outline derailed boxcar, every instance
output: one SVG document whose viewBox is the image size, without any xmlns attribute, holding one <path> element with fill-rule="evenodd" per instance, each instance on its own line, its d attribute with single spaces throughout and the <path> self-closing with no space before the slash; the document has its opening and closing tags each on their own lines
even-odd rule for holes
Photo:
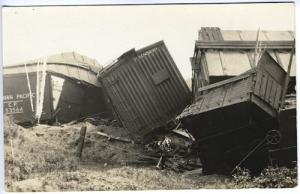
<svg viewBox="0 0 300 194">
<path fill-rule="evenodd" d="M 188 129 L 195 138 L 199 147 L 199 153 L 205 173 L 229 173 L 233 171 L 236 165 L 241 165 L 253 171 L 251 172 L 260 171 L 268 162 L 266 142 L 269 141 L 273 133 L 277 134 L 277 117 L 286 73 L 282 67 L 267 53 L 262 55 L 257 67 L 241 75 L 197 89 L 195 93 L 195 103 L 186 108 L 177 118 L 181 121 L 184 127 Z"/>
<path fill-rule="evenodd" d="M 4 114 L 12 116 L 19 123 L 28 124 L 40 121 L 43 122 L 58 122 L 63 123 L 82 118 L 92 116 L 97 116 L 109 117 L 110 112 L 103 94 L 102 88 L 97 79 L 97 72 L 102 68 L 96 61 L 73 52 L 68 52 L 50 56 L 44 59 L 35 60 L 22 64 L 3 67 L 3 88 Z"/>
<path fill-rule="evenodd" d="M 156 128 L 161 127 L 183 110 L 185 106 L 189 103 L 190 93 L 186 83 L 183 78 L 170 55 L 163 41 L 161 41 L 154 44 L 136 51 L 133 49 L 119 57 L 116 62 L 100 71 L 99 78 L 106 92 L 109 97 L 117 119 L 125 128 L 140 132 L 141 134 L 145 134 Z"/>
</svg>

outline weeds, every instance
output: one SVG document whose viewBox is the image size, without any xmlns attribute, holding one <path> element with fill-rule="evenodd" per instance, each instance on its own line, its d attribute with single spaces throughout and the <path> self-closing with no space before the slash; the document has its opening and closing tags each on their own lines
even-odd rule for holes
<svg viewBox="0 0 300 194">
<path fill-rule="evenodd" d="M 36 132 L 29 129 L 25 129 L 20 126 L 15 124 L 13 120 L 9 116 L 4 116 L 4 134 L 5 166 L 5 181 L 7 188 L 11 191 L 15 191 L 14 184 L 15 182 L 22 181 L 31 177 L 31 175 L 38 173 L 43 174 L 58 170 L 64 170 L 73 171 L 77 170 L 78 162 L 77 158 L 72 153 L 72 149 L 68 154 L 68 152 L 63 145 L 49 144 L 40 137 L 36 136 Z"/>
<path fill-rule="evenodd" d="M 296 187 L 297 185 L 297 167 L 291 169 L 284 167 L 269 167 L 265 169 L 264 169 L 260 176 L 254 178 L 253 182 L 259 186 L 257 187 L 264 188 L 289 188 Z"/>
<path fill-rule="evenodd" d="M 238 168 L 236 172 L 233 176 L 233 181 L 235 185 L 239 188 L 292 188 L 297 186 L 297 167 L 291 169 L 284 167 L 275 167 L 269 166 L 268 168 L 264 169 L 260 175 L 256 177 L 251 177 L 250 174 L 249 170 L 245 169 Z"/>
</svg>

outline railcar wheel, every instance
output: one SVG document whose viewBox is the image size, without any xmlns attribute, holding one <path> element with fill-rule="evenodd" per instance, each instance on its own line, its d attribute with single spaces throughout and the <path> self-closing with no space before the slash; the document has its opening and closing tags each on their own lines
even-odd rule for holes
<svg viewBox="0 0 300 194">
<path fill-rule="evenodd" d="M 281 139 L 281 133 L 277 130 L 272 130 L 268 131 L 266 135 L 266 139 L 267 143 L 271 145 L 275 145 L 279 144 L 279 143 Z"/>
</svg>

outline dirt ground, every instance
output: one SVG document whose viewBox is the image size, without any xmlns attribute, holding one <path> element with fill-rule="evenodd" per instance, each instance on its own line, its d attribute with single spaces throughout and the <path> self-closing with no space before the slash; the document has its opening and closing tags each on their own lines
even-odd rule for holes
<svg viewBox="0 0 300 194">
<path fill-rule="evenodd" d="M 96 127 L 88 123 L 68 124 L 60 126 L 54 126 L 40 125 L 29 128 L 24 128 L 13 123 L 10 118 L 4 117 L 5 129 L 4 135 L 5 139 L 5 183 L 6 191 L 84 191 L 117 190 L 142 190 L 173 189 L 221 188 L 225 188 L 229 187 L 230 179 L 218 175 L 204 176 L 200 174 L 192 175 L 165 170 L 158 169 L 153 165 L 139 165 L 133 164 L 141 152 L 142 146 L 135 144 L 122 142 L 106 138 L 97 134 L 98 131 L 127 138 L 131 136 L 125 130 L 121 128 L 102 125 Z M 87 126 L 86 137 L 81 159 L 76 156 L 78 145 L 78 139 L 80 135 L 80 130 L 83 125 Z"/>
<path fill-rule="evenodd" d="M 217 175 L 203 176 L 196 176 L 179 174 L 171 171 L 157 170 L 154 168 L 145 167 L 147 168 L 129 166 L 117 167 L 103 166 L 94 164 L 95 165 L 80 165 L 77 171 L 56 171 L 50 172 L 42 176 L 39 174 L 33 175 L 29 178 L 22 181 L 15 182 L 13 186 L 14 191 L 87 191 L 120 190 L 139 190 L 186 189 L 213 188 L 230 188 L 230 181 Z"/>
</svg>

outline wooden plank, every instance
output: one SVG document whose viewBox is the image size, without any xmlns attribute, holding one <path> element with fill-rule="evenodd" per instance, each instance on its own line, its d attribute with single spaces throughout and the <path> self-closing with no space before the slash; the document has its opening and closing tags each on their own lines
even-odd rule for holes
<svg viewBox="0 0 300 194">
<path fill-rule="evenodd" d="M 227 75 L 232 75 L 234 76 L 239 75 L 251 69 L 251 67 L 247 53 L 245 52 L 239 51 L 241 52 L 233 51 L 229 51 L 225 50 L 227 51 L 219 51 L 220 53 L 220 58 L 223 66 L 224 74 Z"/>
<path fill-rule="evenodd" d="M 278 53 L 278 51 L 274 51 L 274 54 L 276 58 L 276 60 L 279 64 L 281 67 L 285 68 L 285 67 Z"/>
<path fill-rule="evenodd" d="M 232 83 L 230 88 L 230 92 L 227 93 L 227 95 L 226 100 L 227 98 L 226 104 L 232 104 L 244 101 L 248 99 L 249 94 L 251 91 L 251 87 L 253 83 L 251 78 L 249 76 L 249 78 L 242 80 L 238 82 Z"/>
<path fill-rule="evenodd" d="M 232 90 L 231 89 L 231 85 L 228 86 L 228 85 L 224 87 L 224 90 L 222 96 L 221 95 L 222 102 L 220 102 L 220 106 L 224 106 L 225 101 L 227 97 L 228 91 Z"/>
<path fill-rule="evenodd" d="M 268 104 L 263 101 L 259 98 L 254 95 L 252 95 L 252 99 L 251 97 L 253 103 L 254 103 L 266 112 L 273 117 L 276 117 L 277 116 L 277 112 L 272 108 L 270 107 L 272 106 L 268 106 Z"/>
<path fill-rule="evenodd" d="M 125 103 L 124 105 L 125 98 L 124 100 L 124 95 L 120 89 L 119 82 L 120 81 L 116 82 L 116 80 L 119 80 L 119 78 L 117 74 L 111 74 L 111 76 L 107 77 L 107 78 L 111 80 L 111 83 L 117 83 L 112 85 L 111 86 L 111 90 L 112 90 L 115 101 L 115 105 L 119 110 L 118 112 L 122 119 L 122 123 L 127 129 L 132 127 L 127 121 L 130 116 L 131 112 L 128 112 L 128 105 L 127 107 Z"/>
<path fill-rule="evenodd" d="M 213 29 L 212 33 L 213 33 L 214 40 L 219 41 L 223 41 L 223 38 L 221 33 L 220 28 L 213 27 L 212 29 Z"/>
<path fill-rule="evenodd" d="M 201 168 L 193 170 L 190 171 L 187 171 L 182 174 L 187 175 L 193 175 L 197 174 L 198 175 L 202 175 L 203 173 L 203 169 Z"/>
<path fill-rule="evenodd" d="M 214 41 L 215 40 L 213 35 L 212 30 L 211 28 L 207 28 L 206 32 L 207 32 L 209 39 L 209 40 Z"/>
<path fill-rule="evenodd" d="M 225 42 L 226 41 L 240 41 L 242 40 L 239 34 L 240 34 L 240 32 L 235 30 L 226 30 L 224 31 L 225 30 L 221 31 L 222 36 Z"/>
<path fill-rule="evenodd" d="M 132 123 L 131 120 L 132 117 L 135 117 L 135 115 L 133 111 L 131 111 L 132 108 L 130 104 L 128 104 L 128 100 L 123 91 L 122 90 L 121 82 L 119 80 L 118 84 L 113 85 L 113 87 L 115 94 L 117 98 L 117 106 L 120 107 L 121 112 L 119 113 L 121 114 L 123 118 L 123 122 L 122 122 L 126 127 L 128 129 L 135 129 L 136 126 L 135 123 Z M 119 71 L 117 71 L 109 77 L 113 78 L 111 79 L 116 79 L 120 80 L 121 79 L 119 76 Z M 123 79 L 122 81 L 124 81 Z"/>
<path fill-rule="evenodd" d="M 205 54 L 202 54 L 200 57 L 199 61 L 199 65 L 202 65 L 200 73 L 199 74 L 201 75 L 199 75 L 201 83 L 201 87 L 208 84 L 209 82 L 209 76 L 210 76 L 208 68 L 208 62 L 205 57 Z"/>
<path fill-rule="evenodd" d="M 209 76 L 213 76 L 215 75 L 217 76 L 226 74 L 223 71 L 223 69 L 221 61 L 220 52 L 214 51 L 207 51 L 205 54 L 205 58 L 207 62 L 207 64 L 210 64 L 206 67 L 208 67 L 208 74 Z"/>
<path fill-rule="evenodd" d="M 197 99 L 197 103 L 198 107 L 197 107 L 199 111 L 202 111 L 202 107 L 204 100 L 204 98 L 200 97 L 198 98 Z"/>
<path fill-rule="evenodd" d="M 202 39 L 208 41 L 209 40 L 209 36 L 208 36 L 206 28 L 202 27 L 201 30 Z"/>
<path fill-rule="evenodd" d="M 269 55 L 263 55 L 261 58 L 257 68 L 260 70 L 264 71 L 265 74 L 271 77 L 277 82 L 280 84 L 283 84 L 286 73 L 282 67 Z"/>
<path fill-rule="evenodd" d="M 105 89 L 107 93 L 111 100 L 112 106 L 114 107 L 116 114 L 117 112 L 119 122 L 123 124 L 125 128 L 127 127 L 125 123 L 124 122 L 125 118 L 123 116 L 122 112 L 122 108 L 118 103 L 118 98 L 116 94 L 115 93 L 114 89 L 110 83 L 111 83 L 111 77 L 109 76 L 107 77 L 102 79 L 102 83 L 105 87 Z"/>
<path fill-rule="evenodd" d="M 125 89 L 123 92 L 124 95 L 128 97 L 128 101 L 125 103 L 129 104 L 129 106 L 133 107 L 131 112 L 135 113 L 135 116 L 132 117 L 136 117 L 139 120 L 138 123 L 143 123 L 147 122 L 147 119 L 141 111 L 142 110 L 138 108 L 135 106 L 140 106 L 140 101 L 135 98 L 137 96 L 134 96 L 134 91 L 132 87 L 132 83 L 131 85 L 128 80 L 128 76 L 125 75 L 126 71 L 122 71 L 124 72 L 120 72 L 119 75 L 120 79 L 124 80 L 122 81 L 120 89 Z M 137 124 L 134 126 L 139 127 Z"/>
<path fill-rule="evenodd" d="M 282 90 L 282 87 L 279 85 L 277 85 L 275 99 L 274 106 L 276 109 L 280 107 L 279 106 Z"/>
<path fill-rule="evenodd" d="M 272 41 L 275 40 L 286 40 L 288 41 L 293 40 L 293 37 L 289 31 L 266 31 L 265 34 L 266 34 L 268 39 Z"/>
<path fill-rule="evenodd" d="M 211 109 L 212 108 L 217 108 L 222 106 L 224 99 L 224 93 L 226 93 L 226 89 L 227 89 L 226 85 L 223 87 L 218 88 L 215 90 L 214 91 L 209 99 L 209 103 L 208 103 Z"/>
<path fill-rule="evenodd" d="M 267 76 L 264 74 L 262 74 L 262 81 L 260 89 L 259 96 L 263 99 L 264 99 L 266 91 L 267 80 Z"/>
<path fill-rule="evenodd" d="M 242 49 L 255 49 L 256 45 L 256 41 L 212 41 L 205 40 L 201 41 L 196 41 L 195 47 L 196 46 L 197 49 L 237 49 L 239 50 Z M 261 45 L 262 47 L 266 47 L 268 49 L 292 49 L 293 47 L 293 41 L 261 41 Z"/>
<path fill-rule="evenodd" d="M 213 84 L 208 85 L 198 89 L 198 92 L 200 92 L 208 90 L 214 88 L 219 87 L 221 86 L 229 83 L 238 81 L 246 78 L 252 75 L 253 72 L 251 70 L 249 73 L 239 76 L 234 77 L 229 79 L 227 79 L 223 81 L 218 82 Z"/>
<path fill-rule="evenodd" d="M 188 132 L 181 129 L 174 129 L 171 131 L 177 134 L 192 140 L 193 141 L 195 141 L 195 138 L 190 134 Z"/>
<path fill-rule="evenodd" d="M 103 137 L 107 137 L 108 139 L 112 139 L 123 142 L 130 143 L 134 144 L 135 143 L 134 141 L 127 138 L 119 137 L 111 135 L 101 132 L 98 131 L 97 134 L 103 136 Z"/>
<path fill-rule="evenodd" d="M 263 72 L 259 71 L 257 73 L 255 85 L 254 92 L 254 94 L 259 96 L 260 92 L 259 94 L 262 80 L 262 73 Z"/>
<path fill-rule="evenodd" d="M 269 100 L 270 98 L 270 104 L 274 107 L 275 100 L 276 94 L 276 88 L 278 84 L 277 84 L 274 80 L 271 88 L 270 96 Z"/>
<path fill-rule="evenodd" d="M 254 52 L 252 51 L 248 51 L 247 54 L 250 66 L 252 67 L 250 68 L 254 68 L 255 66 L 255 64 L 253 62 Z"/>
<path fill-rule="evenodd" d="M 264 98 L 266 102 L 270 102 L 270 97 L 271 89 L 273 82 L 272 78 L 268 76 L 267 79 L 267 85 L 266 89 L 265 98 Z"/>
<path fill-rule="evenodd" d="M 230 96 L 232 88 L 232 84 L 231 84 L 227 86 L 226 92 L 224 96 L 224 100 L 223 101 L 222 106 L 226 106 L 231 103 Z"/>
</svg>

